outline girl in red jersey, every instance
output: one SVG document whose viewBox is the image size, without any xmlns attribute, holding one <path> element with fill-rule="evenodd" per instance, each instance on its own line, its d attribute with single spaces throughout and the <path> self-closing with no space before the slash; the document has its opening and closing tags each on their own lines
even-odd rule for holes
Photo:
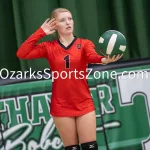
<svg viewBox="0 0 150 150">
<path fill-rule="evenodd" d="M 95 46 L 90 40 L 78 38 L 73 35 L 74 23 L 71 12 L 69 10 L 62 8 L 58 8 L 53 11 L 51 15 L 52 20 L 47 19 L 38 30 L 27 39 L 20 47 L 17 53 L 17 56 L 22 59 L 46 58 L 48 61 L 52 71 L 56 72 L 60 75 L 65 72 L 65 79 L 60 76 L 54 80 L 52 87 L 52 93 L 50 109 L 50 113 L 54 120 L 54 122 L 59 133 L 65 148 L 65 150 L 79 150 L 80 148 L 79 143 L 82 147 L 82 150 L 98 150 L 98 146 L 96 140 L 96 118 L 94 105 L 86 80 L 86 68 L 88 63 L 98 63 L 107 64 L 119 60 L 122 56 L 115 56 L 111 58 L 106 58 L 97 54 L 95 50 Z M 58 39 L 56 40 L 44 42 L 37 44 L 38 40 L 47 35 L 53 34 L 57 31 L 58 35 Z"/>
</svg>

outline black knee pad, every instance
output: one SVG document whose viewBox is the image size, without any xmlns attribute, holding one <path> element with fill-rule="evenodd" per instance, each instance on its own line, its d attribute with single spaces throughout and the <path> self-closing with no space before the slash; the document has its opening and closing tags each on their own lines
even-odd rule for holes
<svg viewBox="0 0 150 150">
<path fill-rule="evenodd" d="M 73 145 L 65 147 L 65 150 L 80 150 L 80 146 L 78 145 Z"/>
<path fill-rule="evenodd" d="M 91 141 L 93 142 L 82 143 L 81 146 L 82 146 L 82 150 L 98 150 L 98 145 L 96 141 Z"/>
</svg>

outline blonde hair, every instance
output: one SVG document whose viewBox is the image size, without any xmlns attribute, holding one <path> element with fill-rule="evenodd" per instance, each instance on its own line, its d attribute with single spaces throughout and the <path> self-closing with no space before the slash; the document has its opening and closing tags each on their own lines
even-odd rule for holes
<svg viewBox="0 0 150 150">
<path fill-rule="evenodd" d="M 68 9 L 64 8 L 57 8 L 53 10 L 50 16 L 51 20 L 52 19 L 56 17 L 58 13 L 64 12 L 68 12 L 72 15 L 70 11 Z"/>
</svg>

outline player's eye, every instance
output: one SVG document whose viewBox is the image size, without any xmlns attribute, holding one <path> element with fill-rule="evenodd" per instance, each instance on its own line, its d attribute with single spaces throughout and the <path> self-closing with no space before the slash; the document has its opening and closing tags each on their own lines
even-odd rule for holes
<svg viewBox="0 0 150 150">
<path fill-rule="evenodd" d="M 65 20 L 65 19 L 61 19 L 60 22 L 66 21 Z"/>
<path fill-rule="evenodd" d="M 69 16 L 68 20 L 72 20 L 71 16 L 70 18 Z"/>
</svg>

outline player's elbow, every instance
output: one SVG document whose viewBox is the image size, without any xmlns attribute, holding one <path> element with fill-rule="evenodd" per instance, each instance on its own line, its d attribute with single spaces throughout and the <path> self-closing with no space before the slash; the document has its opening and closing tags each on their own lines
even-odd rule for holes
<svg viewBox="0 0 150 150">
<path fill-rule="evenodd" d="M 23 59 L 24 58 L 22 54 L 21 54 L 19 50 L 18 50 L 16 54 L 17 57 L 21 59 Z"/>
<path fill-rule="evenodd" d="M 25 55 L 24 55 L 19 49 L 16 54 L 16 56 L 20 59 L 27 59 Z"/>
</svg>

